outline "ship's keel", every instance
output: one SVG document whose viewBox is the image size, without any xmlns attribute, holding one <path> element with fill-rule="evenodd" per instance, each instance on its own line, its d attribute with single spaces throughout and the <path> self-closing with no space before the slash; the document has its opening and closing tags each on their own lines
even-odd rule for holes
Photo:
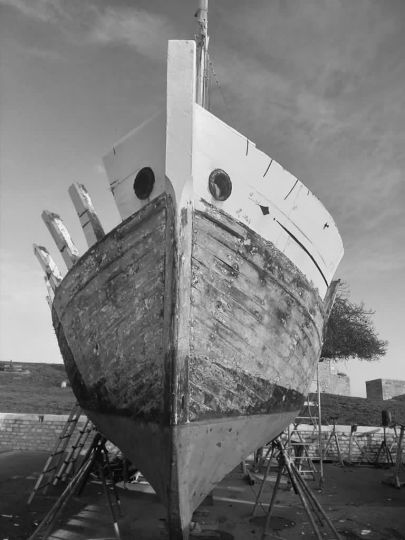
<svg viewBox="0 0 405 540">
<path fill-rule="evenodd" d="M 297 414 L 297 410 L 264 415 L 243 416 L 212 419 L 171 426 L 161 426 L 157 424 L 140 422 L 127 417 L 103 414 L 91 411 L 86 411 L 101 432 L 121 449 L 124 454 L 146 477 L 167 509 L 167 523 L 170 540 L 188 540 L 190 536 L 190 524 L 194 511 L 221 480 L 250 453 L 279 435 Z"/>
<path fill-rule="evenodd" d="M 190 540 L 190 524 L 182 525 L 179 516 L 173 515 L 169 510 L 167 521 L 168 536 L 169 540 Z"/>
</svg>

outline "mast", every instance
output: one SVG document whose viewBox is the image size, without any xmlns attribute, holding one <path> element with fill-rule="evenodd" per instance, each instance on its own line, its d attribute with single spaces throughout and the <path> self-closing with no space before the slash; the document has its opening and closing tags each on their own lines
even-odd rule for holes
<svg viewBox="0 0 405 540">
<path fill-rule="evenodd" d="M 195 15 L 198 21 L 198 35 L 196 36 L 197 48 L 197 78 L 196 99 L 197 103 L 204 107 L 207 107 L 208 95 L 208 45 L 209 39 L 207 31 L 208 21 L 208 0 L 199 0 L 199 8 Z"/>
</svg>

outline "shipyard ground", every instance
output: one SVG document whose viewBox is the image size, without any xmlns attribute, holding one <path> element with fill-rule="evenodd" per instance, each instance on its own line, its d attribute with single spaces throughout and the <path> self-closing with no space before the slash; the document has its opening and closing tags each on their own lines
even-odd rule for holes
<svg viewBox="0 0 405 540">
<path fill-rule="evenodd" d="M 325 468 L 325 482 L 322 492 L 315 490 L 316 496 L 340 533 L 342 539 L 396 540 L 405 538 L 405 486 L 399 490 L 382 482 L 392 477 L 392 470 L 361 466 L 342 467 L 328 463 Z M 57 492 L 39 495 L 29 508 L 25 503 L 47 455 L 43 453 L 2 452 L 0 456 L 0 540 L 27 540 L 37 524 L 56 499 Z M 202 532 L 192 537 L 200 539 L 245 540 L 262 538 L 261 519 L 251 521 L 250 516 L 255 491 L 258 487 L 258 482 L 250 487 L 238 469 L 225 478 L 213 493 L 213 498 L 198 509 L 195 515 Z M 111 517 L 101 486 L 96 483 L 90 483 L 80 498 L 76 497 L 70 501 L 49 540 L 105 540 L 114 539 Z M 124 518 L 120 520 L 121 535 L 123 540 L 162 540 L 166 538 L 164 509 L 153 494 L 120 490 Z M 315 538 L 306 515 L 298 497 L 292 492 L 284 480 L 276 500 L 275 516 L 268 539 L 280 538 L 285 539 Z M 264 501 L 269 502 L 272 484 L 267 482 Z M 326 533 L 323 538 L 331 538 Z"/>
</svg>

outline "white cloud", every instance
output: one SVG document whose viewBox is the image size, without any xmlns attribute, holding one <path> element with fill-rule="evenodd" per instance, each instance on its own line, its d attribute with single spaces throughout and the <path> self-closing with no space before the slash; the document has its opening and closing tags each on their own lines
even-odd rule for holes
<svg viewBox="0 0 405 540">
<path fill-rule="evenodd" d="M 89 35 L 89 39 L 97 43 L 106 44 L 118 43 L 125 44 L 136 49 L 140 54 L 153 59 L 160 59 L 164 58 L 164 52 L 168 38 L 174 34 L 172 26 L 164 16 L 152 14 L 141 10 L 130 8 L 120 9 L 109 7 L 105 10 L 98 13 Z"/>
<path fill-rule="evenodd" d="M 0 0 L 0 4 L 11 7 L 19 11 L 24 16 L 44 22 L 56 22 L 62 12 L 60 0 Z"/>
<path fill-rule="evenodd" d="M 290 0 L 286 2 L 255 2 L 255 6 L 245 3 L 244 9 L 235 10 L 233 16 L 225 18 L 225 22 L 234 28 L 243 28 L 244 39 L 249 38 L 249 49 L 254 49 L 264 59 L 273 63 L 276 68 L 282 70 L 287 68 L 298 73 L 304 85 L 309 81 L 317 84 L 319 90 L 324 90 L 331 84 L 330 75 L 334 78 L 340 73 L 344 75 L 349 71 L 364 71 L 375 58 L 376 52 L 383 41 L 399 27 L 398 13 L 376 0 L 356 0 L 356 2 L 342 2 L 338 0 L 328 0 L 320 2 L 316 0 Z"/>
<path fill-rule="evenodd" d="M 52 24 L 62 31 L 67 39 L 73 43 L 91 43 L 101 45 L 111 45 L 122 44 L 133 48 L 140 54 L 154 60 L 163 60 L 167 40 L 175 35 L 172 25 L 165 16 L 130 7 L 114 5 L 104 7 L 94 1 L 69 0 L 67 3 L 60 0 L 0 0 L 0 4 L 16 9 L 22 15 L 41 23 Z M 41 49 L 41 56 L 45 57 L 45 51 Z"/>
<path fill-rule="evenodd" d="M 345 243 L 347 266 L 343 265 L 351 276 L 364 271 L 365 264 L 370 275 L 403 271 L 405 264 L 405 252 L 398 250 L 405 231 L 403 207 L 405 158 L 403 153 L 405 97 L 403 86 L 405 74 L 405 45 L 398 15 L 390 2 L 386 6 L 370 0 L 347 3 L 331 0 L 324 2 L 291 0 L 287 2 L 257 2 L 224 18 L 224 22 L 233 32 L 216 68 L 226 95 L 232 96 L 232 112 L 237 121 L 236 128 L 255 138 L 257 144 L 304 181 L 321 199 L 335 218 Z"/>
</svg>

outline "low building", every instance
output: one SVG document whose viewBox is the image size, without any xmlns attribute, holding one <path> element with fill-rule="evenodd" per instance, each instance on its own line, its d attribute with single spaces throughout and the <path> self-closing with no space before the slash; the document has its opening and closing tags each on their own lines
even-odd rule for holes
<svg viewBox="0 0 405 540">
<path fill-rule="evenodd" d="M 12 360 L 7 362 L 0 361 L 0 371 L 11 372 L 22 372 L 23 368 L 21 364 L 15 364 Z"/>
<path fill-rule="evenodd" d="M 333 361 L 325 360 L 318 364 L 319 373 L 318 371 L 320 390 L 322 393 L 326 393 L 345 396 L 351 396 L 350 387 L 350 379 L 348 375 L 339 371 L 336 365 Z M 316 392 L 316 380 L 311 384 L 310 392 Z"/>
<path fill-rule="evenodd" d="M 368 399 L 383 400 L 391 399 L 397 396 L 399 396 L 405 393 L 405 381 L 398 380 L 394 379 L 373 379 L 375 380 L 366 381 L 366 391 Z"/>
</svg>

